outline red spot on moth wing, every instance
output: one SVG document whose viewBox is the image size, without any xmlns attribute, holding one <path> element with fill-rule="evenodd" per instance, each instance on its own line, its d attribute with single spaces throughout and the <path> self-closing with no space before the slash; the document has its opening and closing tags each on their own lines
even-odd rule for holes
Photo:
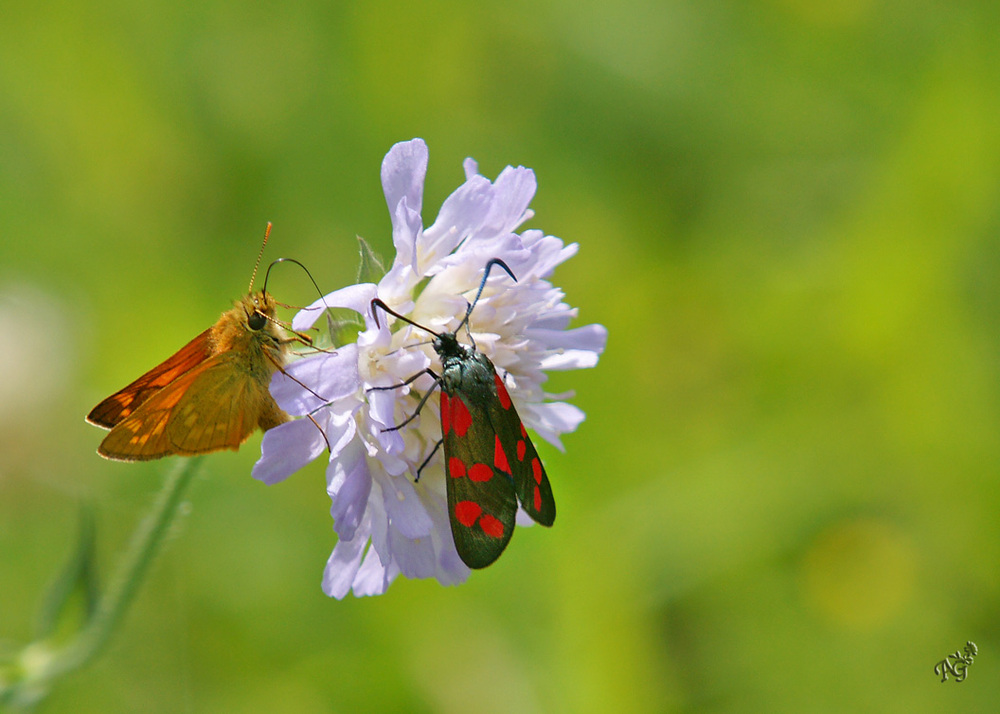
<svg viewBox="0 0 1000 714">
<path fill-rule="evenodd" d="M 468 474 L 469 478 L 473 481 L 483 482 L 488 481 L 493 477 L 493 469 L 487 465 L 482 463 L 475 464 L 469 469 Z"/>
<path fill-rule="evenodd" d="M 532 461 L 532 466 L 533 476 L 537 484 L 541 484 L 542 480 L 543 472 L 542 466 L 539 458 L 536 456 Z"/>
<path fill-rule="evenodd" d="M 463 525 L 467 527 L 472 527 L 482 513 L 482 508 L 476 503 L 472 501 L 459 501 L 454 508 L 454 513 L 457 520 Z"/>
<path fill-rule="evenodd" d="M 455 397 L 450 400 L 451 408 L 452 406 L 451 422 L 456 434 L 460 437 L 464 437 L 466 433 L 472 424 L 472 417 L 468 409 L 463 400 L 459 397 Z"/>
<path fill-rule="evenodd" d="M 502 538 L 504 534 L 504 528 L 503 523 L 491 515 L 487 514 L 480 519 L 480 526 L 486 535 L 495 538 Z"/>
<path fill-rule="evenodd" d="M 520 424 L 520 430 L 522 438 L 527 438 L 527 433 L 523 423 L 522 421 Z"/>
<path fill-rule="evenodd" d="M 442 388 L 441 392 L 440 407 L 442 430 L 442 436 L 447 435 L 450 428 L 451 414 L 451 401 L 447 393 Z"/>
<path fill-rule="evenodd" d="M 517 442 L 517 457 L 519 461 L 523 461 L 525 457 L 526 453 L 526 443 L 524 439 L 522 439 Z"/>
<path fill-rule="evenodd" d="M 450 457 L 448 464 L 448 471 L 450 476 L 454 478 L 460 478 L 466 475 L 466 468 L 464 463 L 457 457 Z"/>
<path fill-rule="evenodd" d="M 542 499 L 539 487 L 535 485 L 534 489 L 533 498 L 534 508 L 536 512 L 540 511 L 542 507 Z"/>
<path fill-rule="evenodd" d="M 510 474 L 511 470 L 499 436 L 498 434 L 495 439 L 495 446 L 494 465 L 497 469 Z"/>
<path fill-rule="evenodd" d="M 502 407 L 505 410 L 510 409 L 512 403 L 508 392 L 504 384 L 499 375 L 495 373 L 494 378 L 497 389 L 497 393 Z"/>
</svg>

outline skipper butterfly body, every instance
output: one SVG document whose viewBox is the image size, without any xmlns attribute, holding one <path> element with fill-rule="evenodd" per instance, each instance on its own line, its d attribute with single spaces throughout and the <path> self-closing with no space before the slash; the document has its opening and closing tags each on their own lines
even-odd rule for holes
<svg viewBox="0 0 1000 714">
<path fill-rule="evenodd" d="M 266 290 L 252 292 L 248 288 L 248 294 L 222 315 L 217 322 L 192 340 L 171 357 L 97 405 L 87 416 L 87 421 L 110 431 L 99 446 L 98 453 L 108 459 L 124 461 L 152 460 L 172 455 L 196 455 L 223 449 L 235 450 L 258 428 L 266 430 L 290 419 L 278 406 L 268 390 L 272 375 L 284 365 L 289 350 L 275 318 L 276 303 Z M 264 241 L 265 246 L 271 227 L 269 222 Z"/>
</svg>

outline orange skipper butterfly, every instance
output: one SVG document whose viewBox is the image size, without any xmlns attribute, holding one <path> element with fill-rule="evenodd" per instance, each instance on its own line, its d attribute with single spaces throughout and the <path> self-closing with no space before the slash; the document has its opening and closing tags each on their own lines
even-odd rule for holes
<svg viewBox="0 0 1000 714">
<path fill-rule="evenodd" d="M 110 430 L 98 448 L 98 453 L 105 458 L 122 461 L 145 461 L 172 455 L 195 455 L 223 449 L 236 450 L 258 427 L 265 431 L 290 419 L 276 404 L 268 389 L 273 374 L 282 368 L 287 358 L 289 341 L 309 339 L 301 335 L 285 340 L 275 318 L 276 302 L 264 289 L 254 293 L 252 287 L 271 226 L 269 222 L 247 294 L 220 317 L 216 323 L 189 342 L 175 354 L 96 406 L 86 418 L 89 423 Z"/>
</svg>

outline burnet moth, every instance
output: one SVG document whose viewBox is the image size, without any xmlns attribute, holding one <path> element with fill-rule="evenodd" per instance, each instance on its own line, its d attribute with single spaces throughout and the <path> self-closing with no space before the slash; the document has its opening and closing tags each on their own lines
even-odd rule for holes
<svg viewBox="0 0 1000 714">
<path fill-rule="evenodd" d="M 514 274 L 502 260 L 494 258 L 487 263 L 477 292 L 456 331 L 437 333 L 395 312 L 377 298 L 371 300 L 371 309 L 377 323 L 376 308 L 433 335 L 432 345 L 441 362 L 441 375 L 428 368 L 399 385 L 372 389 L 396 389 L 412 382 L 424 374 L 429 374 L 441 390 L 442 437 L 420 468 L 426 464 L 443 443 L 449 519 L 457 553 L 469 568 L 483 568 L 494 562 L 504 550 L 513 533 L 518 503 L 535 522 L 550 527 L 555 520 L 555 504 L 550 484 L 539 457 L 513 404 L 509 393 L 491 361 L 477 349 L 468 326 L 470 316 L 483 291 L 492 268 L 497 265 L 516 281 Z M 413 414 L 390 431 L 402 428 L 417 416 L 432 392 L 433 387 L 422 398 Z M 472 346 L 460 345 L 456 336 L 465 325 Z"/>
</svg>

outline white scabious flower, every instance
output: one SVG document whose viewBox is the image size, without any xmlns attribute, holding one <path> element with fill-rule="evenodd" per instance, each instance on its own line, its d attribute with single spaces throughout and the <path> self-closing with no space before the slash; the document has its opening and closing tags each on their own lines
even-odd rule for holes
<svg viewBox="0 0 1000 714">
<path fill-rule="evenodd" d="M 270 390 L 281 407 L 291 415 L 313 417 L 293 420 L 266 431 L 253 476 L 267 483 L 279 482 L 330 447 L 327 486 L 338 542 L 326 565 L 322 589 L 332 597 L 382 594 L 399 573 L 411 578 L 436 577 L 442 584 L 457 584 L 468 578 L 469 570 L 459 557 L 450 530 L 441 450 L 415 475 L 442 436 L 438 399 L 428 399 L 418 417 L 399 430 L 391 430 L 413 414 L 421 397 L 436 384 L 428 373 L 402 388 L 371 391 L 373 387 L 397 386 L 428 368 L 440 374 L 440 365 L 426 332 L 385 315 L 372 316 L 371 301 L 377 297 L 395 311 L 436 332 L 452 332 L 460 324 L 489 260 L 499 257 L 515 274 L 516 282 L 499 270 L 493 271 L 468 323 L 477 349 L 494 362 L 525 425 L 561 450 L 559 435 L 576 429 L 585 414 L 564 400 L 571 395 L 549 395 L 543 389 L 547 371 L 594 367 L 606 343 L 607 331 L 601 324 L 567 329 L 577 310 L 566 305 L 563 293 L 547 280 L 555 267 L 575 254 L 578 247 L 536 230 L 513 232 L 534 214 L 527 208 L 537 188 L 533 171 L 522 167 L 504 169 L 493 183 L 479 174 L 471 158 L 464 163 L 466 181 L 446 199 L 434 223 L 425 229 L 420 212 L 429 151 L 421 139 L 395 144 L 382 163 L 381 178 L 392 221 L 396 259 L 379 284 L 358 284 L 335 291 L 297 314 L 292 324 L 297 331 L 311 327 L 327 307 L 353 309 L 365 320 L 355 343 L 304 358 L 276 375 Z M 457 339 L 469 345 L 464 328 Z"/>
</svg>

